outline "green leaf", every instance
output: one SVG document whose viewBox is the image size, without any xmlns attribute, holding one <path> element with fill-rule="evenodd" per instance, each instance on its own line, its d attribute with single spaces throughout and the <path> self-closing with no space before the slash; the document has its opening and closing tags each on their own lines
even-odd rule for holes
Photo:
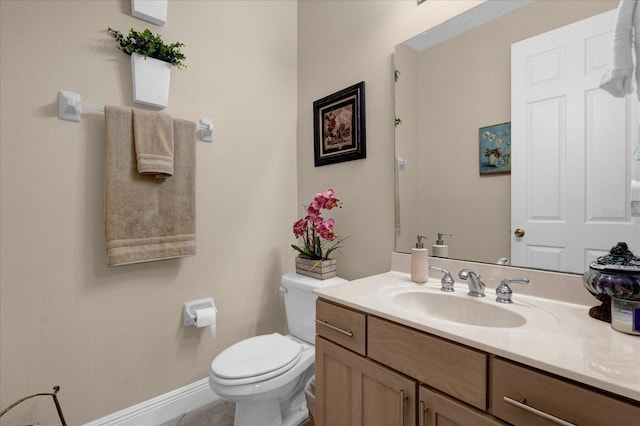
<svg viewBox="0 0 640 426">
<path fill-rule="evenodd" d="M 126 38 L 120 31 L 108 27 L 107 31 L 116 41 L 118 45 L 118 49 L 129 55 L 136 53 L 159 60 L 167 62 L 179 69 L 186 68 L 185 62 L 187 57 L 181 52 L 181 48 L 185 46 L 182 42 L 178 42 L 170 44 L 165 44 L 159 34 L 153 34 L 149 29 L 139 32 L 131 28 Z"/>
</svg>

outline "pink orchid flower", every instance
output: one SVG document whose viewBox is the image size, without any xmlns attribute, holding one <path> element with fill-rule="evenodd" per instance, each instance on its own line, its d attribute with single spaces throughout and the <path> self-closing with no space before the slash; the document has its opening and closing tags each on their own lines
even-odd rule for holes
<svg viewBox="0 0 640 426">
<path fill-rule="evenodd" d="M 298 251 L 300 256 L 304 258 L 316 260 L 327 260 L 332 251 L 337 249 L 340 241 L 334 230 L 335 221 L 332 219 L 325 220 L 321 214 L 321 210 L 329 210 L 340 206 L 340 199 L 335 196 L 335 192 L 331 187 L 323 192 L 315 194 L 313 200 L 306 208 L 306 216 L 296 221 L 293 225 L 293 233 L 296 238 L 301 238 L 303 243 L 300 246 L 294 245 L 291 247 Z M 334 244 L 327 248 L 324 247 L 324 242 L 334 241 L 338 239 Z"/>
</svg>

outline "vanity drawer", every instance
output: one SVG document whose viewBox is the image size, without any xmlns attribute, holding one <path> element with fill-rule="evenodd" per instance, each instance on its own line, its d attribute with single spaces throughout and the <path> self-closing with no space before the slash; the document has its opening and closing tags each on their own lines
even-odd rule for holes
<svg viewBox="0 0 640 426">
<path fill-rule="evenodd" d="M 461 345 L 372 316 L 368 317 L 367 347 L 368 357 L 384 364 L 483 411 L 487 409 L 487 354 Z"/>
<path fill-rule="evenodd" d="M 361 355 L 366 355 L 366 328 L 367 316 L 363 313 L 330 303 L 321 299 L 317 299 L 316 304 L 316 334 L 336 343 Z"/>
<path fill-rule="evenodd" d="M 575 424 L 583 426 L 592 425 L 625 425 L 636 424 L 640 418 L 640 404 L 634 404 L 533 369 L 499 358 L 493 358 L 491 362 L 491 407 L 489 411 L 495 416 L 516 425 L 570 425 Z"/>
</svg>

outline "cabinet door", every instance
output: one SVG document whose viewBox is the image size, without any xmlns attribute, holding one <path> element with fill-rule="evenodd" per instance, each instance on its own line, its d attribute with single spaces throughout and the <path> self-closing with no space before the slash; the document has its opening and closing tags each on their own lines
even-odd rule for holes
<svg viewBox="0 0 640 426">
<path fill-rule="evenodd" d="M 419 421 L 418 426 L 465 426 L 469 425 L 480 426 L 501 426 L 507 424 L 474 408 L 427 387 L 420 385 L 419 396 Z"/>
<path fill-rule="evenodd" d="M 487 363 L 488 357 L 486 353 L 382 319 L 369 315 L 367 325 L 367 351 L 368 357 L 394 369 L 431 387 L 439 390 L 484 411 L 487 407 Z"/>
<path fill-rule="evenodd" d="M 332 343 L 318 335 L 316 339 L 316 412 L 313 418 L 318 426 L 416 426 L 416 403 L 417 385 L 415 381 Z"/>
</svg>

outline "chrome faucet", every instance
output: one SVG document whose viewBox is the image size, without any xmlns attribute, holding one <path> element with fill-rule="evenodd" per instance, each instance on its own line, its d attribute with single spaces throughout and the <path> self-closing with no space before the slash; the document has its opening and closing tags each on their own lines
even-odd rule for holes
<svg viewBox="0 0 640 426">
<path fill-rule="evenodd" d="M 485 284 L 481 281 L 481 277 L 473 271 L 469 269 L 463 269 L 458 274 L 461 279 L 466 280 L 468 279 L 468 284 L 469 290 L 468 295 L 474 297 L 485 297 L 484 291 L 485 289 Z"/>
<path fill-rule="evenodd" d="M 441 280 L 441 290 L 447 292 L 454 292 L 454 286 L 455 282 L 450 273 L 447 269 L 433 266 L 429 269 L 441 272 L 445 275 L 443 277 Z"/>
<path fill-rule="evenodd" d="M 510 283 L 528 283 L 530 279 L 524 278 L 520 278 L 514 279 L 508 278 L 501 281 L 500 285 L 496 289 L 496 294 L 497 296 L 496 301 L 500 303 L 504 303 L 506 304 L 513 303 L 511 299 L 513 293 L 509 286 Z"/>
</svg>

